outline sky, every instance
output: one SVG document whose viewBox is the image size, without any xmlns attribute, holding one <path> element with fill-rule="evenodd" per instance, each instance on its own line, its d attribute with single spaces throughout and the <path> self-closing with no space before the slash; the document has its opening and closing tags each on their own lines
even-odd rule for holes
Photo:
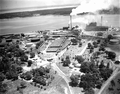
<svg viewBox="0 0 120 94">
<path fill-rule="evenodd" d="M 60 5 L 75 4 L 79 4 L 80 2 L 80 0 L 0 0 L 0 4 L 1 8 L 0 6 L 1 11 L 3 9 L 8 9 L 19 8 L 34 7 L 49 6 Z"/>
<path fill-rule="evenodd" d="M 79 4 L 84 1 L 91 1 L 89 0 L 0 0 L 0 10 L 7 9 L 19 8 L 34 7 L 49 6 L 60 5 L 75 4 Z M 114 0 L 114 4 L 118 6 L 120 4 L 120 0 Z"/>
</svg>

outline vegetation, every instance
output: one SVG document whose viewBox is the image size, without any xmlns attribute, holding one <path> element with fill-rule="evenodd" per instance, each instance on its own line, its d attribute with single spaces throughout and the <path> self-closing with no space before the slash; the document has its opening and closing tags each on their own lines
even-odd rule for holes
<svg viewBox="0 0 120 94">
<path fill-rule="evenodd" d="M 67 57 L 66 55 L 66 59 L 62 61 L 64 67 L 65 66 L 69 66 L 69 65 L 71 62 L 68 55 Z"/>
<path fill-rule="evenodd" d="M 120 61 L 116 61 L 113 63 L 117 64 L 120 64 Z"/>
<path fill-rule="evenodd" d="M 97 48 L 98 46 L 97 42 L 94 41 L 93 44 L 94 48 Z"/>
<path fill-rule="evenodd" d="M 35 53 L 33 52 L 30 53 L 30 58 L 34 58 L 35 57 Z"/>
<path fill-rule="evenodd" d="M 28 59 L 28 57 L 26 56 L 24 51 L 19 48 L 18 43 L 18 42 L 15 43 L 7 43 L 4 48 L 0 49 L 0 85 L 1 83 L 0 87 L 1 85 L 0 90 L 0 92 L 5 92 L 7 91 L 6 87 L 7 89 L 7 84 L 4 84 L 3 82 L 5 79 L 13 81 L 13 80 L 17 80 L 18 79 L 18 75 L 23 72 L 21 71 L 23 70 L 21 66 L 21 63 L 22 65 L 24 61 L 25 63 Z"/>
<path fill-rule="evenodd" d="M 105 51 L 106 54 L 108 59 L 110 59 L 114 61 L 116 57 L 116 53 L 111 51 Z"/>
<path fill-rule="evenodd" d="M 71 39 L 72 45 L 77 45 L 77 41 L 78 43 L 77 39 Z"/>
<path fill-rule="evenodd" d="M 30 67 L 31 66 L 33 62 L 30 60 L 28 60 L 28 67 Z"/>
<path fill-rule="evenodd" d="M 76 56 L 75 59 L 79 62 L 77 63 L 82 63 L 84 60 L 85 59 L 81 56 Z"/>
<path fill-rule="evenodd" d="M 57 15 L 68 15 L 72 12 L 70 11 L 75 7 L 72 7 L 68 8 L 63 8 L 57 9 L 43 10 L 30 11 L 20 12 L 10 13 L 0 14 L 0 19 L 6 19 L 18 17 L 30 17 L 36 15 L 34 14 L 47 15 L 52 15 L 50 14 Z"/>
<path fill-rule="evenodd" d="M 80 71 L 85 74 L 81 75 L 81 77 L 79 76 L 75 76 L 77 75 L 73 76 L 73 75 L 70 77 L 71 79 L 70 85 L 75 86 L 77 86 L 83 88 L 85 92 L 85 94 L 94 94 L 94 93 L 93 89 L 96 88 L 100 89 L 102 85 L 102 83 L 108 79 L 112 73 L 113 72 L 112 69 L 109 69 L 108 66 L 104 66 L 102 62 L 99 66 L 97 65 L 93 62 L 82 62 L 80 67 Z"/>
<path fill-rule="evenodd" d="M 78 85 L 79 81 L 79 75 L 73 75 L 73 73 L 70 77 L 71 81 L 69 84 L 74 87 L 76 87 Z"/>
<path fill-rule="evenodd" d="M 26 80 L 31 80 L 32 78 L 32 76 L 30 72 L 25 72 L 27 73 L 23 73 L 19 76 L 22 78 Z"/>
</svg>

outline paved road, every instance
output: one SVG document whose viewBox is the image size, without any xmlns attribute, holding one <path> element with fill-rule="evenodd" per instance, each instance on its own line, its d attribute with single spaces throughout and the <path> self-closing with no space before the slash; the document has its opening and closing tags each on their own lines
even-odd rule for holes
<svg viewBox="0 0 120 94">
<path fill-rule="evenodd" d="M 66 75 L 62 72 L 56 64 L 57 63 L 52 63 L 52 65 L 53 69 L 57 71 L 57 72 L 65 81 L 66 82 L 70 92 L 70 94 L 74 94 L 73 93 L 69 85 L 70 80 L 68 79 Z"/>
<path fill-rule="evenodd" d="M 63 73 L 56 64 L 58 60 L 58 57 L 61 57 L 64 53 L 66 50 L 64 50 L 58 54 L 56 57 L 55 55 L 51 65 L 53 69 L 57 71 L 57 72 L 65 81 L 69 89 L 70 93 L 70 94 L 74 94 L 72 91 L 70 86 L 69 85 L 70 79 L 67 78 L 69 77 L 65 76 L 67 75 Z"/>
<path fill-rule="evenodd" d="M 52 68 L 57 71 L 60 76 L 64 79 L 68 86 L 70 93 L 70 94 L 74 94 L 70 86 L 69 85 L 70 80 L 67 76 L 67 75 L 62 72 L 56 64 L 59 60 L 57 59 L 60 57 L 64 54 L 65 51 L 66 53 L 66 49 L 62 51 L 56 56 L 51 57 L 53 58 L 53 61 L 52 62 L 48 62 L 47 60 L 42 61 L 45 63 L 41 63 L 40 62 L 39 67 L 42 66 L 44 66 L 50 64 L 51 64 Z M 82 52 L 78 54 L 81 55 L 85 52 L 85 51 L 89 42 L 87 42 L 85 46 L 84 46 L 82 51 L 80 51 Z"/>
<path fill-rule="evenodd" d="M 70 94 L 74 94 L 70 86 L 69 85 L 70 79 L 67 78 L 66 74 L 63 73 L 56 64 L 58 60 L 58 57 L 60 57 L 64 54 L 65 50 L 63 51 L 57 56 L 55 56 L 52 62 L 52 66 L 54 70 L 56 70 L 61 77 L 65 80 L 68 86 L 70 93 Z M 85 51 L 89 42 L 90 42 L 92 41 L 88 41 L 85 46 L 84 46 L 82 51 L 80 51 L 82 52 L 78 54 L 81 55 L 85 52 Z"/>
</svg>

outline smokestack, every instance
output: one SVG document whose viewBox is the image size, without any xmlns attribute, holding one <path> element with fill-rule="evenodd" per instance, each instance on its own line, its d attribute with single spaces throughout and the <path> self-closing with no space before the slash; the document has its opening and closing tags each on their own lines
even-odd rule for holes
<svg viewBox="0 0 120 94">
<path fill-rule="evenodd" d="M 72 15 L 70 15 L 70 27 L 72 30 Z"/>
<path fill-rule="evenodd" d="M 101 25 L 102 27 L 103 16 L 101 16 Z"/>
</svg>

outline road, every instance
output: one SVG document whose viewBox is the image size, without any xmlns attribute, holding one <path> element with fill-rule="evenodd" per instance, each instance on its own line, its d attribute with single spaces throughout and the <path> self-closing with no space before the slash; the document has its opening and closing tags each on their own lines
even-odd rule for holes
<svg viewBox="0 0 120 94">
<path fill-rule="evenodd" d="M 65 81 L 69 89 L 70 93 L 70 94 L 74 94 L 71 89 L 69 85 L 70 80 L 68 79 L 66 75 L 62 72 L 56 64 L 57 63 L 52 63 L 52 68 L 57 71 L 57 72 Z"/>
<path fill-rule="evenodd" d="M 53 69 L 57 71 L 60 76 L 65 80 L 68 86 L 70 93 L 70 94 L 74 94 L 73 91 L 72 92 L 70 85 L 69 87 L 69 83 L 70 79 L 69 81 L 66 75 L 66 74 L 63 73 L 56 64 L 58 60 L 58 57 L 61 57 L 64 53 L 66 51 L 62 52 L 63 53 L 59 55 L 61 56 L 57 56 L 54 58 L 54 62 L 52 64 Z M 99 92 L 98 94 L 102 94 L 102 93 L 105 88 L 110 82 L 118 73 L 119 72 L 120 66 L 118 66 L 114 64 L 113 64 L 116 68 L 112 74 L 111 76 L 102 87 Z M 92 42 L 90 41 L 88 41 L 86 45 L 85 44 L 85 48 L 84 46 L 82 51 L 80 52 L 82 53 L 77 54 L 79 55 L 82 55 L 85 51 L 87 47 L 88 43 Z M 112 61 L 112 63 L 113 63 L 113 62 Z"/>
<path fill-rule="evenodd" d="M 65 81 L 69 89 L 70 93 L 70 94 L 74 94 L 72 91 L 70 86 L 69 85 L 70 79 L 67 78 L 69 77 L 65 76 L 67 75 L 63 73 L 56 64 L 58 62 L 58 58 L 62 56 L 66 50 L 66 49 L 62 51 L 56 56 L 55 55 L 51 65 L 53 69 L 57 71 L 57 72 Z"/>
<path fill-rule="evenodd" d="M 87 44 L 92 42 L 90 41 L 89 40 L 83 48 L 82 51 L 78 54 L 76 55 L 80 55 L 84 54 L 84 53 L 88 46 L 89 45 Z"/>
<path fill-rule="evenodd" d="M 50 62 L 49 62 L 46 60 L 42 60 L 43 63 L 39 63 L 36 68 L 38 68 L 38 67 L 47 65 L 51 64 L 52 68 L 56 71 L 57 71 L 58 74 L 64 79 L 67 84 L 68 88 L 70 92 L 70 94 L 74 94 L 70 86 L 69 85 L 70 80 L 71 81 L 69 77 L 68 79 L 68 76 L 62 72 L 56 64 L 59 60 L 57 59 L 60 57 L 64 54 L 65 51 L 66 53 L 66 49 L 63 50 L 59 53 L 58 53 L 57 57 L 55 54 L 52 58 L 54 59 Z M 89 40 L 83 48 L 83 50 L 78 54 L 81 55 L 85 52 L 85 51 L 89 42 Z M 25 67 L 24 70 L 27 70 L 27 67 Z M 44 52 L 45 52 L 45 51 L 44 50 Z M 30 70 L 30 69 L 29 68 L 29 70 Z"/>
<path fill-rule="evenodd" d="M 51 65 L 53 69 L 57 71 L 58 73 L 66 82 L 70 92 L 70 94 L 74 94 L 70 86 L 69 85 L 70 79 L 67 78 L 69 77 L 65 76 L 67 75 L 63 73 L 56 64 L 58 61 L 58 57 L 60 57 L 64 54 L 65 50 L 61 52 L 60 53 L 60 54 L 56 56 L 55 55 Z M 80 51 L 82 52 L 78 54 L 81 55 L 85 52 L 85 51 L 89 42 L 90 42 L 92 41 L 88 41 L 85 46 L 84 46 L 82 51 Z"/>
</svg>

